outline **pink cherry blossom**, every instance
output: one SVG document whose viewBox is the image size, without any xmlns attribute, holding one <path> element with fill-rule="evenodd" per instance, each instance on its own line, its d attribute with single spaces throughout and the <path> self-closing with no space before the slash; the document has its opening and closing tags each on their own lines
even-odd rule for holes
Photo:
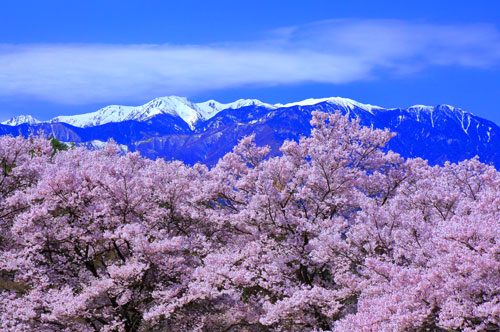
<svg viewBox="0 0 500 332">
<path fill-rule="evenodd" d="M 441 166 L 430 166 L 422 159 L 404 159 L 384 147 L 394 135 L 388 131 L 369 129 L 339 114 L 313 113 L 311 136 L 283 143 L 280 156 L 269 157 L 269 148 L 256 146 L 253 135 L 245 138 L 211 169 L 203 165 L 188 166 L 178 161 L 148 160 L 135 153 L 122 154 L 114 142 L 95 152 L 80 147 L 56 152 L 42 135 L 25 138 L 0 137 L 0 331 L 34 331 L 124 331 L 128 332 L 173 331 L 498 331 L 500 327 L 500 177 L 497 170 L 474 159 Z"/>
</svg>

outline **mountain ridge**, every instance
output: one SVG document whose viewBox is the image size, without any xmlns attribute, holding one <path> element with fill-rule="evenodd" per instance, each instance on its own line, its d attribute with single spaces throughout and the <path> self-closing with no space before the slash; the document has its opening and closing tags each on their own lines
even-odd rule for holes
<svg viewBox="0 0 500 332">
<path fill-rule="evenodd" d="M 137 106 L 117 105 L 108 105 L 94 112 L 72 115 L 67 115 L 57 116 L 47 121 L 40 121 L 29 115 L 21 115 L 2 122 L 1 124 L 14 126 L 26 123 L 32 124 L 39 123 L 56 123 L 60 122 L 83 128 L 88 127 L 96 126 L 112 122 L 121 122 L 129 120 L 145 121 L 152 117 L 161 114 L 170 114 L 182 118 L 188 125 L 192 126 L 197 122 L 201 120 L 207 120 L 222 110 L 238 108 L 251 105 L 262 105 L 268 107 L 272 107 L 272 105 L 264 103 L 256 99 L 240 99 L 230 103 L 221 103 L 214 100 L 198 103 L 194 103 L 183 97 L 175 96 L 157 97 L 156 98 L 142 105 Z"/>
<path fill-rule="evenodd" d="M 49 121 L 30 124 L 0 125 L 0 133 L 15 135 L 42 131 L 61 140 L 96 148 L 112 138 L 119 144 L 126 146 L 128 151 L 137 151 L 150 158 L 179 159 L 190 164 L 201 162 L 211 165 L 231 149 L 243 136 L 255 133 L 258 144 L 271 146 L 271 154 L 277 154 L 283 141 L 287 139 L 298 139 L 309 134 L 311 129 L 310 122 L 312 111 L 339 112 L 360 120 L 362 125 L 389 129 L 397 134 L 387 147 L 406 157 L 422 157 L 434 165 L 448 161 L 455 162 L 478 155 L 482 161 L 500 166 L 500 127 L 467 111 L 445 104 L 436 106 L 414 105 L 407 108 L 387 108 L 358 102 L 352 99 L 337 97 L 311 99 L 285 104 L 269 104 L 253 99 L 243 99 L 225 104 L 212 100 L 201 103 L 192 103 L 185 98 L 172 96 L 159 98 L 140 106 L 108 106 L 96 112 L 85 114 L 71 123 L 56 122 L 62 120 L 70 122 L 67 117 L 57 117 Z"/>
<path fill-rule="evenodd" d="M 191 125 L 198 120 L 208 120 L 222 110 L 239 108 L 252 105 L 259 106 L 263 106 L 270 109 L 297 106 L 310 106 L 325 102 L 338 105 L 347 108 L 352 109 L 356 107 L 363 109 L 371 113 L 375 110 L 395 110 L 400 108 L 385 108 L 380 106 L 362 103 L 352 99 L 340 97 L 312 98 L 299 101 L 282 104 L 281 103 L 271 104 L 263 102 L 257 99 L 239 99 L 233 102 L 223 103 L 211 99 L 204 102 L 195 103 L 190 101 L 185 97 L 173 96 L 165 96 L 156 98 L 142 105 L 137 106 L 121 105 L 108 105 L 94 112 L 72 115 L 60 115 L 46 121 L 41 121 L 36 119 L 30 115 L 21 115 L 2 122 L 0 124 L 16 126 L 25 123 L 33 124 L 38 123 L 54 123 L 61 122 L 70 124 L 77 127 L 87 127 L 105 124 L 111 122 L 120 122 L 130 120 L 144 121 L 156 115 L 163 114 L 167 114 L 178 115 L 187 123 Z M 414 105 L 406 109 L 432 109 L 438 106 Z M 449 105 L 443 105 L 455 109 L 459 109 Z"/>
</svg>

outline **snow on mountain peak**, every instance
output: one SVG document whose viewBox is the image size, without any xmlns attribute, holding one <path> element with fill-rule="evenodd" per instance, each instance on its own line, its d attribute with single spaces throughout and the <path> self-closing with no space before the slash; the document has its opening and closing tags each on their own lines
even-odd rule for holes
<svg viewBox="0 0 500 332">
<path fill-rule="evenodd" d="M 434 110 L 434 108 L 433 106 L 419 105 L 414 105 L 407 108 L 410 110 L 415 110 L 420 111 L 425 110 L 430 111 Z"/>
<path fill-rule="evenodd" d="M 235 109 L 247 106 L 261 106 L 269 108 L 273 108 L 273 105 L 261 102 L 260 100 L 254 99 L 239 99 L 236 101 L 225 105 L 230 106 L 226 108 L 228 108 Z"/>
<path fill-rule="evenodd" d="M 296 102 L 284 104 L 275 104 L 276 107 L 281 107 L 304 106 L 309 106 L 324 102 L 329 102 L 327 103 L 338 105 L 351 110 L 357 107 L 365 110 L 371 113 L 373 109 L 382 109 L 381 107 L 373 105 L 368 104 L 364 104 L 348 98 L 336 97 L 331 97 L 327 98 L 318 98 L 320 99 L 312 98 Z"/>
<path fill-rule="evenodd" d="M 208 120 L 222 110 L 232 108 L 238 108 L 251 105 L 265 106 L 271 108 L 273 106 L 254 99 L 241 99 L 234 102 L 225 104 L 212 100 L 200 103 L 193 103 L 184 97 L 171 96 L 156 98 L 146 104 L 139 106 L 129 106 L 113 105 L 107 106 L 95 112 L 70 116 L 59 116 L 54 118 L 49 122 L 62 122 L 70 124 L 77 127 L 90 127 L 112 122 L 119 122 L 128 120 L 145 121 L 159 114 L 168 114 L 181 117 L 193 130 L 195 122 L 202 120 Z"/>
<path fill-rule="evenodd" d="M 49 121 L 51 123 L 62 122 L 67 123 L 76 127 L 90 127 L 112 122 L 118 122 L 128 120 L 131 115 L 135 109 L 134 107 L 117 105 L 111 105 L 103 108 L 95 112 L 69 116 L 59 116 L 54 118 Z"/>
<path fill-rule="evenodd" d="M 6 121 L 1 122 L 1 124 L 11 126 L 15 126 L 26 123 L 27 124 L 32 125 L 37 124 L 42 122 L 29 115 L 21 115 L 12 118 Z"/>
<path fill-rule="evenodd" d="M 209 100 L 205 102 L 197 103 L 196 105 L 204 117 L 205 119 L 209 119 L 214 116 L 219 112 L 223 110 L 230 109 L 236 109 L 247 106 L 260 106 L 268 108 L 275 108 L 275 106 L 270 104 L 264 103 L 262 101 L 255 99 L 240 99 L 236 101 L 229 103 L 221 103 L 214 100 Z"/>
<path fill-rule="evenodd" d="M 112 122 L 120 122 L 130 120 L 145 121 L 154 116 L 161 114 L 168 114 L 181 117 L 187 123 L 191 126 L 200 118 L 200 114 L 196 111 L 196 106 L 185 98 L 172 96 L 174 97 L 163 97 L 157 98 L 141 106 L 131 106 L 113 105 L 107 106 L 95 112 L 70 116 L 59 116 L 53 119 L 49 122 L 62 122 L 70 124 L 77 127 L 88 127 L 100 125 Z"/>
<path fill-rule="evenodd" d="M 170 96 L 168 97 L 163 97 L 157 98 L 142 106 L 142 115 L 134 119 L 135 120 L 143 121 L 152 117 L 158 114 L 168 114 L 180 116 L 192 129 L 195 122 L 204 118 L 197 108 L 196 105 L 189 101 L 184 97 Z"/>
</svg>

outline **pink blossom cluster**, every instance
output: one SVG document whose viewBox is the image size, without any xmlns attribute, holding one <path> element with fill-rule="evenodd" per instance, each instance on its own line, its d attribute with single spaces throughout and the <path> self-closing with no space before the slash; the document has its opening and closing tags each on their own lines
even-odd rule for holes
<svg viewBox="0 0 500 332">
<path fill-rule="evenodd" d="M 253 136 L 246 137 L 211 169 L 199 164 L 191 167 L 175 161 L 148 160 L 135 153 L 121 154 L 113 142 L 97 152 L 78 147 L 55 153 L 47 139 L 36 136 L 25 139 L 0 136 L 0 330 L 7 332 L 57 332 L 248 331 L 499 331 L 500 325 L 500 175 L 493 167 L 480 163 L 477 159 L 431 167 L 421 159 L 405 160 L 395 153 L 383 149 L 394 134 L 365 127 L 340 115 L 314 112 L 311 136 L 282 144 L 280 157 L 268 157 L 269 148 L 255 146 Z"/>
</svg>

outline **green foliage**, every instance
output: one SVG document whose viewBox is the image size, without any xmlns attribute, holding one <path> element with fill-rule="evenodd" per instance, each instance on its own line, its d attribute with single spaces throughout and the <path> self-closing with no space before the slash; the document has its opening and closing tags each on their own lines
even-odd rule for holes
<svg viewBox="0 0 500 332">
<path fill-rule="evenodd" d="M 3 176 L 8 176 L 11 172 L 15 165 L 11 163 L 9 163 L 7 159 L 4 156 L 0 162 L 0 169 L 2 170 Z"/>
<path fill-rule="evenodd" d="M 49 139 L 51 143 L 51 145 L 53 149 L 53 155 L 60 151 L 66 151 L 68 150 L 68 146 L 64 143 L 60 141 L 56 138 L 54 137 L 50 137 Z"/>
</svg>

